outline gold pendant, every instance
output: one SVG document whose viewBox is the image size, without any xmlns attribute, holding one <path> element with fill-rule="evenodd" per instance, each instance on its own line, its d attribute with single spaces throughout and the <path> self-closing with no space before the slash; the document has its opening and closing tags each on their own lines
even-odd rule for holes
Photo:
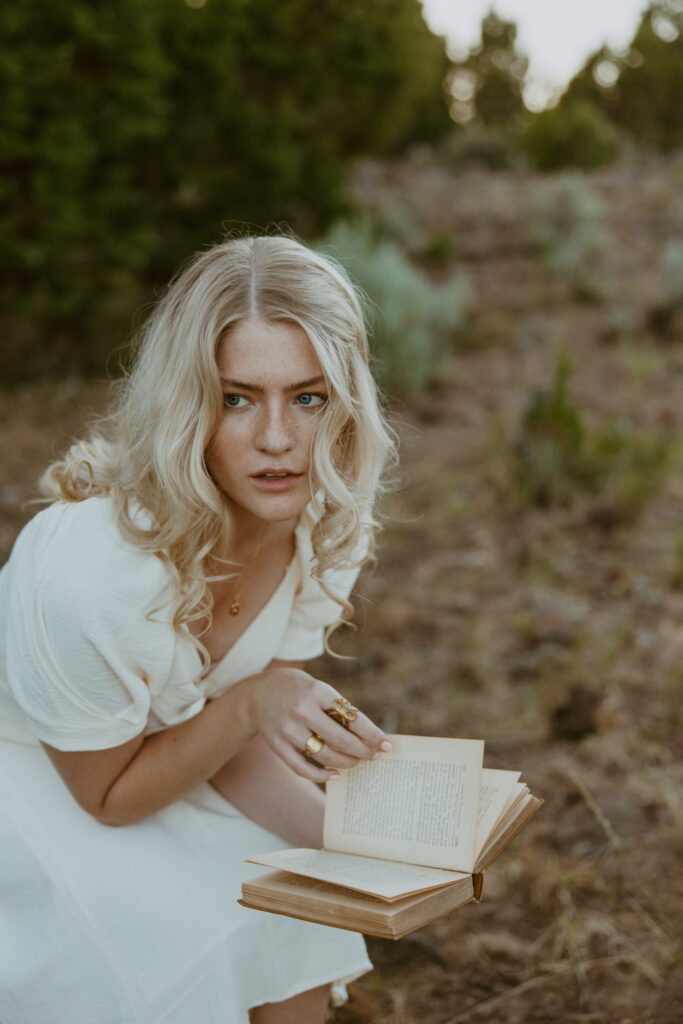
<svg viewBox="0 0 683 1024">
<path fill-rule="evenodd" d="M 229 611 L 230 615 L 235 616 L 239 614 L 240 610 L 240 606 L 239 602 L 235 600 L 231 603 L 229 607 Z"/>
</svg>

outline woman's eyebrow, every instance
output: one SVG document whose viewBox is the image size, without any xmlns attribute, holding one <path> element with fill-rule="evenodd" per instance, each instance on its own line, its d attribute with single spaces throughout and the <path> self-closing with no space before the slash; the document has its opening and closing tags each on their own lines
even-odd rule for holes
<svg viewBox="0 0 683 1024">
<path fill-rule="evenodd" d="M 233 379 L 221 377 L 221 386 L 225 387 L 254 392 L 260 394 L 264 393 L 265 389 L 262 385 L 251 384 Z M 325 377 L 320 375 L 315 377 L 286 386 L 284 390 L 288 392 L 296 391 L 315 386 L 318 386 L 325 383 Z"/>
</svg>

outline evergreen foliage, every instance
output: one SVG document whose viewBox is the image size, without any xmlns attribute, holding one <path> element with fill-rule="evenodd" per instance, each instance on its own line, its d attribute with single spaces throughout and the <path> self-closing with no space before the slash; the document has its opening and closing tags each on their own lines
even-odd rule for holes
<svg viewBox="0 0 683 1024">
<path fill-rule="evenodd" d="M 9 0 L 0 9 L 2 115 L 0 125 L 1 253 L 3 258 L 2 327 L 11 348 L 2 375 L 101 369 L 105 353 L 128 332 L 132 311 L 195 249 L 220 239 L 225 229 L 286 221 L 303 236 L 322 229 L 345 209 L 344 177 L 350 160 L 360 154 L 386 154 L 439 134 L 449 123 L 442 87 L 447 61 L 442 40 L 427 31 L 418 0 L 111 0 L 103 6 L 80 0 L 45 3 Z"/>
<path fill-rule="evenodd" d="M 643 14 L 632 43 L 626 52 L 617 54 L 604 47 L 591 56 L 583 68 L 570 84 L 561 104 L 561 109 L 566 109 L 578 99 L 597 104 L 613 122 L 636 139 L 640 146 L 644 143 L 663 150 L 683 147 L 683 13 L 683 0 L 653 0 Z"/>
<path fill-rule="evenodd" d="M 618 154 L 617 136 L 613 126 L 598 106 L 593 103 L 578 100 L 561 107 L 551 108 L 541 112 L 529 123 L 522 136 L 522 148 L 535 168 L 540 171 L 549 172 L 569 168 L 590 170 L 611 162 Z"/>
<path fill-rule="evenodd" d="M 0 123 L 1 182 L 0 251 L 4 270 L 2 291 L 4 328 L 10 352 L 25 370 L 39 370 L 85 360 L 84 336 L 94 330 L 96 305 L 101 310 L 138 291 L 137 276 L 143 273 L 159 244 L 158 228 L 148 210 L 154 193 L 149 176 L 155 152 L 164 144 L 166 111 L 162 85 L 168 68 L 156 27 L 154 3 L 118 0 L 98 9 L 87 3 L 30 4 L 11 3 L 0 12 L 4 55 L 0 70 L 3 111 Z M 79 338 L 70 333 L 73 324 L 79 324 Z"/>
<path fill-rule="evenodd" d="M 439 147 L 442 158 L 448 165 L 459 171 L 471 166 L 483 167 L 493 171 L 508 170 L 518 163 L 520 154 L 519 132 L 515 127 L 509 128 L 502 126 L 485 126 L 475 122 L 452 132 Z"/>
<path fill-rule="evenodd" d="M 466 124 L 473 121 L 486 126 L 507 126 L 524 115 L 522 90 L 528 67 L 528 60 L 516 47 L 517 26 L 514 22 L 504 20 L 491 10 L 482 21 L 480 43 L 469 51 L 465 59 L 453 62 L 449 77 L 449 88 L 452 96 L 451 113 L 456 122 Z"/>
</svg>

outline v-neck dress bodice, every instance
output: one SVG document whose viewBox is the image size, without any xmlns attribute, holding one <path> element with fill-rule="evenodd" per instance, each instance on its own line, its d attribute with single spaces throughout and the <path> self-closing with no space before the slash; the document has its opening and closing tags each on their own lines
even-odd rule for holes
<svg viewBox="0 0 683 1024">
<path fill-rule="evenodd" d="M 311 576 L 313 517 L 307 508 L 295 530 L 295 553 L 274 593 L 221 660 L 203 675 L 200 656 L 187 630 L 179 632 L 173 626 L 174 605 L 168 598 L 169 571 L 160 559 L 127 543 L 116 529 L 108 499 L 91 498 L 77 504 L 56 503 L 37 515 L 20 534 L 9 562 L 0 573 L 0 736 L 35 744 L 39 739 L 62 750 L 90 750 L 118 746 L 142 732 L 151 733 L 189 719 L 233 684 L 264 669 L 272 659 L 304 661 L 322 654 L 324 627 L 338 617 L 341 608 Z M 358 570 L 341 570 L 326 575 L 326 583 L 343 598 L 351 591 Z"/>
<path fill-rule="evenodd" d="M 287 845 L 231 806 L 207 783 L 139 824 L 115 829 L 100 824 L 79 807 L 52 766 L 39 740 L 63 750 L 98 750 L 120 745 L 143 731 L 151 733 L 189 719 L 230 686 L 262 670 L 273 659 L 304 661 L 322 652 L 324 627 L 338 617 L 340 607 L 311 576 L 311 513 L 306 509 L 297 527 L 295 553 L 276 590 L 224 657 L 202 675 L 200 657 L 189 635 L 173 629 L 173 605 L 168 603 L 168 571 L 161 560 L 126 543 L 118 532 L 106 498 L 92 498 L 76 504 L 56 503 L 38 514 L 21 533 L 8 564 L 0 572 L 0 906 L 0 1020 L 5 1024 L 51 1024 L 56 1020 L 90 1024 L 248 1024 L 248 1007 L 277 1001 L 327 982 L 350 980 L 371 968 L 360 936 L 238 906 L 241 881 L 259 872 L 243 858 Z M 326 583 L 341 597 L 351 591 L 355 570 L 326 576 Z"/>
<path fill-rule="evenodd" d="M 205 698 L 214 698 L 230 686 L 242 679 L 255 674 L 264 668 L 264 656 L 271 654 L 268 661 L 275 657 L 281 646 L 295 599 L 300 575 L 300 564 L 296 556 L 288 564 L 281 580 L 264 605 L 237 638 L 223 657 L 215 661 L 200 685 Z"/>
</svg>

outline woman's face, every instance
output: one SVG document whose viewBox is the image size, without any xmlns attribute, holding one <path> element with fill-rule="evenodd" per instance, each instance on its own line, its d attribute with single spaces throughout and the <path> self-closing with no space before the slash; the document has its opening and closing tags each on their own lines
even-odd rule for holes
<svg viewBox="0 0 683 1024">
<path fill-rule="evenodd" d="M 312 445 L 328 396 L 322 369 L 310 340 L 299 326 L 290 322 L 247 319 L 236 323 L 223 338 L 217 351 L 217 363 L 222 385 L 224 407 L 221 422 L 210 439 L 206 451 L 206 464 L 213 478 L 231 503 L 237 527 L 249 528 L 253 521 L 278 522 L 296 519 L 311 497 L 309 474 Z"/>
</svg>

